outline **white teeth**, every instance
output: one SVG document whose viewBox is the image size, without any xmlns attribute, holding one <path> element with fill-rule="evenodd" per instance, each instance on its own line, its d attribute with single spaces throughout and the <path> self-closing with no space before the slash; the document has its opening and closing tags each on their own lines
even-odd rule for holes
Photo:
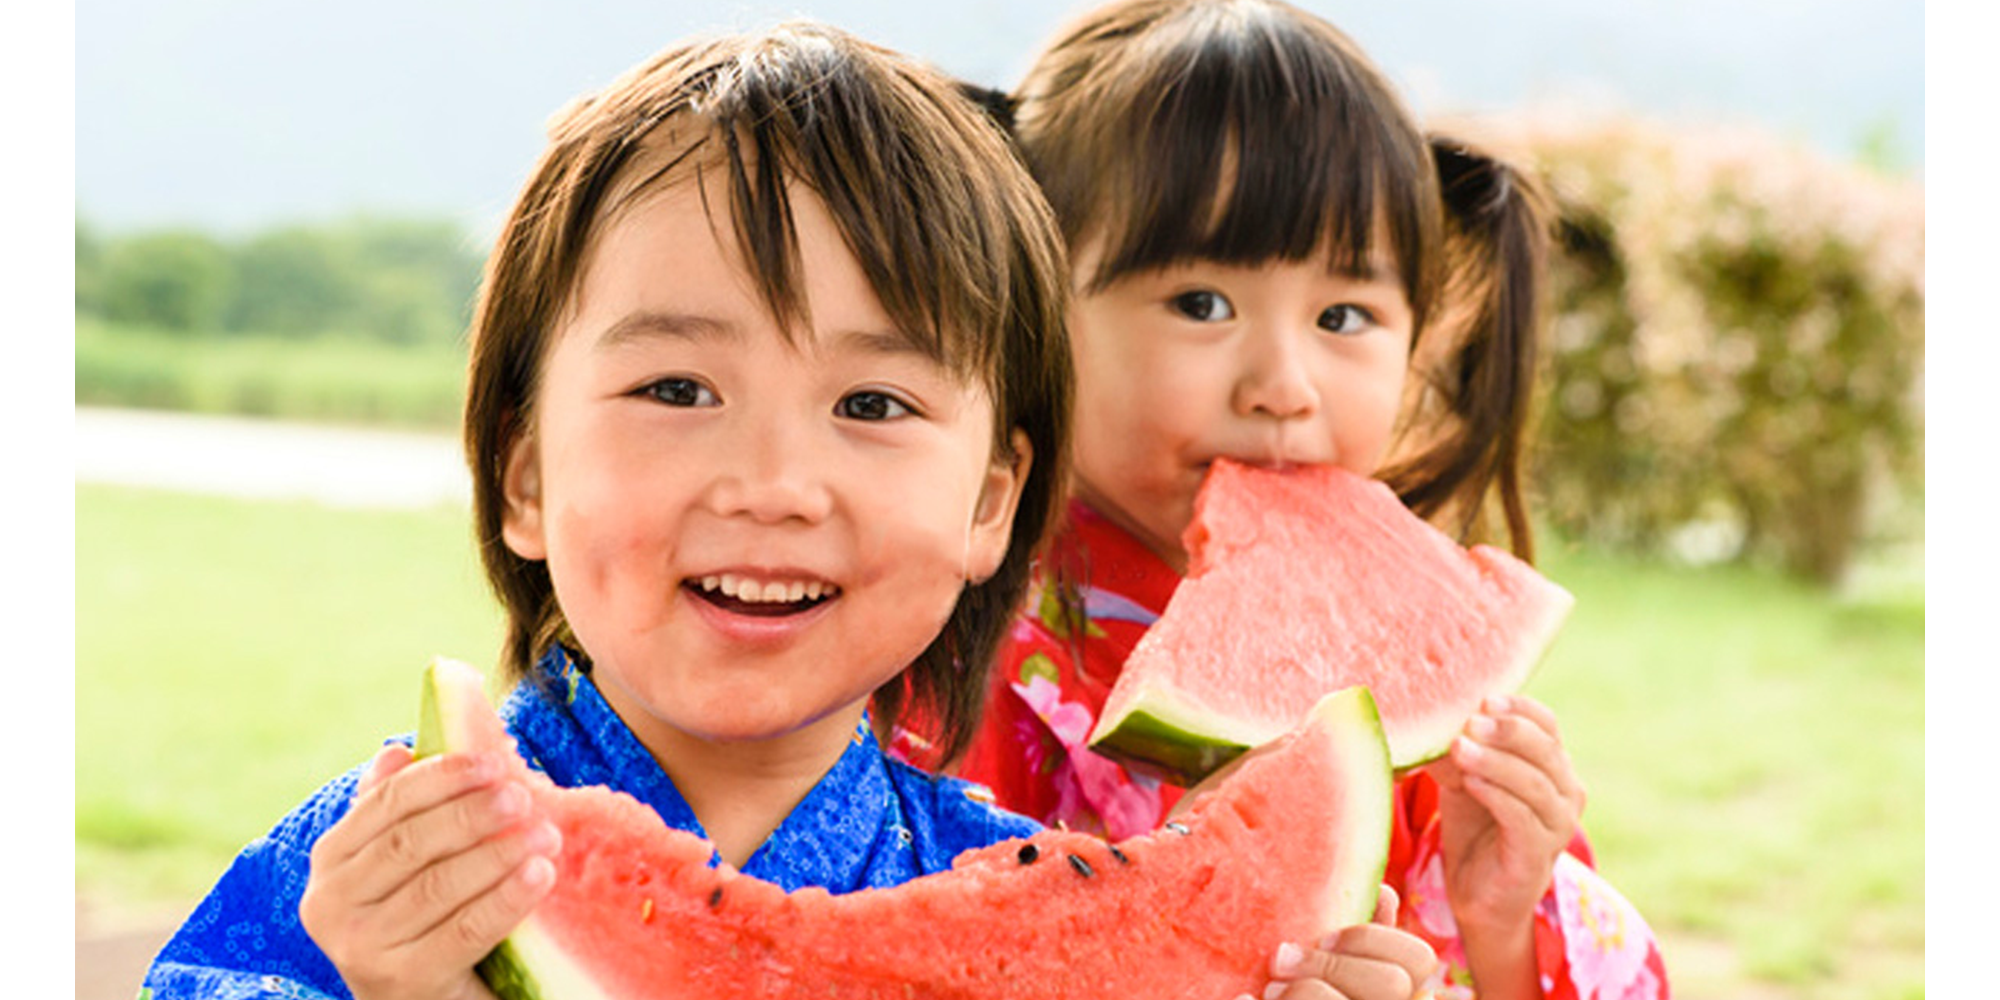
<svg viewBox="0 0 2000 1000">
<path fill-rule="evenodd" d="M 833 585 L 814 581 L 773 582 L 763 583 L 726 573 L 701 577 L 697 583 L 703 591 L 722 594 L 740 601 L 760 603 L 795 602 L 806 599 L 816 600 L 823 596 L 830 595 L 837 589 Z"/>
</svg>

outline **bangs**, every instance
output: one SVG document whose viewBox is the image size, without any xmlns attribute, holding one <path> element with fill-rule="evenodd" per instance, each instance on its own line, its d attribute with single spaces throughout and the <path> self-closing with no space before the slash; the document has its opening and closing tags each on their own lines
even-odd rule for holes
<svg viewBox="0 0 2000 1000">
<path fill-rule="evenodd" d="M 697 74 L 666 118 L 651 125 L 619 195 L 607 201 L 607 218 L 667 184 L 694 183 L 710 211 L 724 197 L 750 278 L 789 340 L 811 324 L 791 200 L 804 190 L 820 198 L 905 345 L 965 379 L 994 371 L 1008 296 L 1008 226 L 1002 210 L 978 195 L 980 179 L 940 167 L 978 156 L 1008 156 L 997 134 L 972 117 L 972 109 L 925 98 L 927 91 L 890 85 L 883 65 L 863 63 L 822 38 L 803 33 L 782 46 L 739 53 Z M 936 280 L 912 280 L 912 275 L 936 275 Z"/>
<path fill-rule="evenodd" d="M 1365 275 L 1383 264 L 1393 266 L 1419 311 L 1431 296 L 1439 230 L 1436 174 L 1426 145 L 1385 80 L 1338 30 L 1278 5 L 1235 3 L 1191 5 L 1125 36 L 1123 45 L 1100 48 L 1088 43 L 1124 33 L 1118 25 L 1090 25 L 1064 43 L 1095 50 L 1095 67 L 1068 80 L 1054 74 L 1045 93 L 1026 96 L 1046 102 L 1029 141 L 1031 162 L 1048 183 L 1067 236 L 1101 239 L 1100 263 L 1084 287 L 1094 292 L 1125 276 L 1197 259 L 1239 265 L 1327 258 L 1334 270 Z"/>
</svg>

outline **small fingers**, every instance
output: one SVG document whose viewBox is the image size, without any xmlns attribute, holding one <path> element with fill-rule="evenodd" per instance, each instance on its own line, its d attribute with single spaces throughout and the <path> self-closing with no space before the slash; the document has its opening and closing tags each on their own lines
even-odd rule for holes
<svg viewBox="0 0 2000 1000">
<path fill-rule="evenodd" d="M 1489 697 L 1482 717 L 1494 721 L 1491 738 L 1474 736 L 1490 745 L 1526 757 L 1551 778 L 1566 799 L 1572 801 L 1579 813 L 1586 795 L 1561 739 L 1560 729 L 1553 711 L 1538 701 L 1521 695 Z"/>
<path fill-rule="evenodd" d="M 1349 926 L 1336 933 L 1322 950 L 1333 954 L 1389 964 L 1401 969 L 1411 984 L 1412 992 L 1429 981 L 1438 968 L 1438 958 L 1433 948 L 1420 937 L 1398 929 L 1378 924 Z"/>
<path fill-rule="evenodd" d="M 504 849 L 528 829 L 535 807 L 532 796 L 519 784 L 510 782 L 496 786 L 476 788 L 404 818 L 352 853 L 351 861 L 360 875 L 353 884 L 356 898 L 365 902 L 380 900 L 466 853 Z"/>
<path fill-rule="evenodd" d="M 555 863 L 548 857 L 536 853 L 503 872 L 498 880 L 442 917 L 410 944 L 429 953 L 446 956 L 443 961 L 452 965 L 475 963 L 513 932 L 553 887 L 556 879 Z"/>
<path fill-rule="evenodd" d="M 481 788 L 496 786 L 507 772 L 497 761 L 484 755 L 452 754 L 396 765 L 397 753 L 384 749 L 369 766 L 375 782 L 357 794 L 348 813 L 317 842 L 313 852 L 315 863 L 340 863 L 366 848 L 392 827 L 417 814 Z"/>
<path fill-rule="evenodd" d="M 1560 741 L 1546 727 L 1522 714 L 1478 715 L 1468 721 L 1464 735 L 1454 746 L 1450 758 L 1460 771 L 1497 785 L 1536 805 L 1536 810 L 1552 828 L 1571 828 L 1582 809 L 1586 794 Z M 1517 697 L 1508 700 L 1520 705 L 1526 701 Z"/>
<path fill-rule="evenodd" d="M 1561 738 L 1560 726 L 1553 710 L 1543 703 L 1524 694 L 1490 696 L 1482 703 L 1482 712 L 1494 716 L 1517 715 L 1530 720 L 1552 738 L 1560 742 Z"/>
<path fill-rule="evenodd" d="M 487 839 L 473 847 L 425 867 L 391 894 L 384 907 L 403 916 L 406 935 L 413 938 L 432 933 L 471 901 L 488 894 L 534 862 L 552 860 L 560 851 L 561 835 L 553 825 L 543 822 L 531 822 Z"/>
<path fill-rule="evenodd" d="M 404 939 L 395 938 L 396 928 L 383 926 L 401 915 L 377 906 L 339 920 L 313 919 L 302 906 L 301 917 L 313 937 L 357 995 L 374 995 L 471 997 L 491 1000 L 493 995 L 478 980 L 473 967 L 521 924 L 553 887 L 557 876 L 553 861 L 536 855 L 475 896 L 466 900 L 422 934 Z"/>
<path fill-rule="evenodd" d="M 1265 989 L 1261 1000 L 1375 1000 L 1375 998 L 1350 998 L 1325 982 L 1315 979 L 1303 979 L 1294 981 L 1273 981 Z M 1258 1000 L 1245 994 L 1237 1000 Z"/>
<path fill-rule="evenodd" d="M 1470 717 L 1465 728 L 1465 736 L 1487 748 L 1515 755 L 1534 764 L 1537 768 L 1553 776 L 1570 771 L 1568 759 L 1559 739 L 1534 721 L 1521 715 L 1481 713 Z"/>
<path fill-rule="evenodd" d="M 1567 803 L 1551 777 L 1520 756 L 1488 747 L 1463 736 L 1453 745 L 1452 754 L 1464 774 L 1464 790 L 1485 808 L 1502 827 L 1548 839 L 1560 837 L 1565 843 L 1574 826 L 1574 814 L 1568 812 Z"/>
<path fill-rule="evenodd" d="M 1334 937 L 1331 948 L 1306 949 L 1289 943 L 1281 946 L 1271 966 L 1275 981 L 1266 992 L 1267 998 L 1288 997 L 1297 1000 L 1307 997 L 1337 996 L 1354 1000 L 1405 1000 L 1413 995 L 1435 965 L 1435 957 L 1428 945 L 1410 934 L 1374 924 L 1346 928 Z"/>
</svg>

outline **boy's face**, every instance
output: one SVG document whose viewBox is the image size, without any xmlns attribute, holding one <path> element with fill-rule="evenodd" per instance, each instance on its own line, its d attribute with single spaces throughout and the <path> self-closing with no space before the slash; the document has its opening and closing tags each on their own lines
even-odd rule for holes
<svg viewBox="0 0 2000 1000">
<path fill-rule="evenodd" d="M 662 758 L 685 743 L 806 738 L 844 745 L 871 693 L 909 665 L 939 633 L 966 581 L 985 579 L 1003 559 L 1029 456 L 1010 463 L 995 459 L 990 396 L 908 346 L 876 298 L 821 202 L 801 187 L 791 193 L 811 329 L 797 329 L 790 345 L 741 264 L 726 198 L 712 197 L 712 221 L 692 181 L 649 194 L 603 231 L 546 359 L 531 431 L 510 452 L 503 535 L 516 555 L 546 562 L 565 617 L 595 665 L 593 677 L 621 718 Z"/>
<path fill-rule="evenodd" d="M 1210 463 L 1219 456 L 1259 464 L 1330 464 L 1371 475 L 1384 455 L 1396 422 L 1413 328 L 1412 308 L 1392 268 L 1366 279 L 1332 273 L 1323 262 L 1277 262 L 1251 267 L 1198 262 L 1127 276 L 1095 294 L 1079 290 L 1070 314 L 1078 389 L 1074 460 L 1077 493 L 1184 573 L 1187 566 L 1180 536 L 1192 516 L 1194 498 Z M 1101 247 L 1087 241 L 1073 260 L 1078 281 L 1096 271 Z"/>
</svg>

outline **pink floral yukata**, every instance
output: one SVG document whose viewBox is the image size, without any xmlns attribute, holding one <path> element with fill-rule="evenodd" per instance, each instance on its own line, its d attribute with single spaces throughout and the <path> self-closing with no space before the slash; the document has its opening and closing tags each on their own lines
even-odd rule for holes
<svg viewBox="0 0 2000 1000">
<path fill-rule="evenodd" d="M 1084 611 L 1083 622 L 1069 622 L 1053 590 L 1038 585 L 1002 647 L 982 728 L 956 770 L 960 776 L 994 789 L 1000 805 L 1048 823 L 1122 839 L 1157 828 L 1182 792 L 1125 769 L 1086 748 L 1085 741 L 1127 654 L 1170 599 L 1180 577 L 1142 544 L 1081 502 L 1071 503 L 1068 522 L 1043 565 L 1066 567 Z M 1555 867 L 1552 887 L 1536 911 L 1535 942 L 1542 989 L 1551 1000 L 1668 997 L 1664 966 L 1651 930 L 1633 906 L 1594 871 L 1590 849 L 1580 832 Z M 1447 902 L 1440 849 L 1437 783 L 1421 769 L 1398 780 L 1387 881 L 1401 896 L 1400 927 L 1430 942 L 1441 961 L 1431 989 L 1440 1000 L 1466 1000 L 1474 995 L 1463 949 Z M 903 734 L 898 750 L 921 761 L 923 748 Z"/>
</svg>

